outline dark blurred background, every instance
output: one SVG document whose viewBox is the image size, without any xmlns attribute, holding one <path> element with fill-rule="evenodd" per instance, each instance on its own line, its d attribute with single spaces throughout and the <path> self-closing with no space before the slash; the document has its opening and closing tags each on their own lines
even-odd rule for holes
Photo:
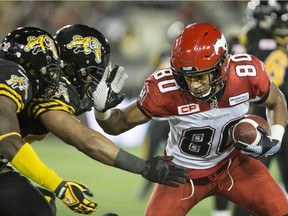
<svg viewBox="0 0 288 216">
<path fill-rule="evenodd" d="M 0 1 L 0 37 L 3 38 L 7 33 L 20 26 L 34 26 L 39 27 L 53 34 L 60 28 L 68 24 L 77 23 L 85 24 L 96 28 L 106 35 L 111 45 L 112 53 L 112 64 L 117 63 L 124 66 L 127 72 L 130 76 L 126 86 L 126 97 L 133 97 L 138 94 L 145 78 L 152 72 L 150 67 L 158 54 L 164 50 L 169 50 L 172 44 L 172 41 L 177 33 L 177 23 L 185 26 L 190 23 L 197 22 L 209 22 L 216 25 L 221 28 L 226 35 L 226 39 L 232 35 L 236 34 L 245 22 L 245 10 L 247 5 L 247 1 Z"/>
</svg>

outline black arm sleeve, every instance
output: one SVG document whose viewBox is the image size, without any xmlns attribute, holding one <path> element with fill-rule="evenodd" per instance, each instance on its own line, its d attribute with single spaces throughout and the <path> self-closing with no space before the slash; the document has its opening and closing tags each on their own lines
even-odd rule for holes
<svg viewBox="0 0 288 216">
<path fill-rule="evenodd" d="M 138 174 L 141 174 L 145 166 L 146 162 L 142 159 L 135 156 L 121 149 L 120 150 L 116 157 L 114 166 L 123 170 Z"/>
</svg>

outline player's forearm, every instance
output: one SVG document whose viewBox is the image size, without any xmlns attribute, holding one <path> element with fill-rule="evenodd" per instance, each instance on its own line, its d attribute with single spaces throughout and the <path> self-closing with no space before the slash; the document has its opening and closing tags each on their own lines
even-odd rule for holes
<svg viewBox="0 0 288 216">
<path fill-rule="evenodd" d="M 28 143 L 25 143 L 19 150 L 16 154 L 11 161 L 11 163 L 18 171 L 32 180 L 37 183 L 52 191 L 54 191 L 57 187 L 62 181 L 64 179 L 62 179 L 52 170 L 45 165 L 39 158 L 36 153 Z"/>
<path fill-rule="evenodd" d="M 270 125 L 272 125 L 276 124 L 281 125 L 285 128 L 287 123 L 287 106 L 285 97 L 283 96 L 281 92 L 280 92 L 278 96 L 276 96 L 276 101 L 273 105 L 273 106 L 267 108 L 266 113 L 267 119 Z"/>
<path fill-rule="evenodd" d="M 87 138 L 84 145 L 78 145 L 79 147 L 78 149 L 93 159 L 107 165 L 116 167 L 120 169 L 139 174 L 143 169 L 145 165 L 145 161 L 144 160 L 133 155 L 121 149 L 115 144 L 103 135 L 99 133 L 94 133 L 94 135 Z"/>
<path fill-rule="evenodd" d="M 275 110 L 271 110 L 267 109 L 266 111 L 266 115 L 267 121 L 268 121 L 270 126 L 275 125 L 275 124 L 283 126 L 285 129 L 287 122 L 286 113 L 287 112 L 282 110 L 284 109 L 279 109 L 280 110 L 276 111 L 277 109 Z"/>
<path fill-rule="evenodd" d="M 276 88 L 275 84 L 272 84 L 274 89 L 271 90 L 277 93 L 273 95 L 276 95 L 272 98 L 274 98 L 272 105 L 266 109 L 266 116 L 268 121 L 271 126 L 271 138 L 277 140 L 281 142 L 285 131 L 285 129 L 287 122 L 287 105 L 286 100 L 284 96 L 281 91 L 277 88 Z"/>
<path fill-rule="evenodd" d="M 267 113 L 266 111 L 267 119 L 270 119 L 269 124 L 270 122 L 271 128 L 271 138 L 274 139 L 275 139 L 281 142 L 285 131 L 286 123 L 287 121 L 285 117 L 287 113 L 281 108 L 281 105 L 278 110 L 277 112 L 277 106 L 276 109 L 267 111 Z M 286 111 L 286 108 L 285 109 Z"/>
<path fill-rule="evenodd" d="M 283 97 L 279 97 L 279 103 L 275 106 L 273 112 L 274 113 L 273 116 L 274 124 L 279 124 L 283 126 L 285 129 L 287 122 L 287 105 L 284 96 Z"/>
<path fill-rule="evenodd" d="M 278 124 L 283 126 L 285 129 L 287 122 L 287 103 L 285 98 L 283 94 L 274 82 L 272 82 L 268 99 L 264 102 L 264 106 L 266 106 L 266 116 L 268 121 L 270 125 Z"/>
<path fill-rule="evenodd" d="M 137 105 L 137 104 L 136 100 L 126 107 L 120 109 L 116 108 L 109 110 L 112 112 L 108 113 L 109 117 L 106 116 L 106 118 L 101 118 L 101 114 L 97 111 L 95 111 L 95 117 L 100 126 L 101 126 L 106 133 L 113 135 L 117 135 L 127 131 L 138 125 L 143 124 L 149 121 L 150 119 L 140 111 Z"/>
<path fill-rule="evenodd" d="M 92 136 L 88 136 L 77 145 L 77 149 L 78 149 L 93 159 L 102 163 L 110 166 L 114 166 L 115 160 L 116 157 L 120 149 L 119 147 L 110 140 L 104 136 L 100 133 L 96 132 L 93 132 Z"/>
<path fill-rule="evenodd" d="M 121 119 L 122 115 L 123 115 L 121 110 L 117 108 L 113 108 L 115 109 L 110 109 L 108 110 L 104 113 L 99 112 L 95 110 L 95 118 L 97 122 L 104 131 L 108 134 L 114 135 L 118 135 L 126 131 L 126 130 L 123 123 L 125 122 Z"/>
</svg>

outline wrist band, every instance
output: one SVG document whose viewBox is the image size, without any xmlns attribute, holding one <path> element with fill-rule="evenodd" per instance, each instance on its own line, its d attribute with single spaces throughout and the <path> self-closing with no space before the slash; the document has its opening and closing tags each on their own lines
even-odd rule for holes
<svg viewBox="0 0 288 216">
<path fill-rule="evenodd" d="M 111 110 L 109 109 L 105 112 L 100 112 L 95 109 L 94 110 L 95 118 L 98 120 L 105 120 L 109 118 L 111 114 Z"/>
<path fill-rule="evenodd" d="M 275 139 L 281 142 L 285 131 L 285 129 L 282 125 L 278 124 L 274 125 L 272 125 L 271 128 L 271 139 Z"/>
<path fill-rule="evenodd" d="M 115 167 L 134 173 L 138 174 L 142 174 L 142 172 L 144 168 L 146 163 L 145 160 L 144 160 L 133 155 L 121 149 L 120 149 L 116 157 L 114 164 Z"/>
</svg>

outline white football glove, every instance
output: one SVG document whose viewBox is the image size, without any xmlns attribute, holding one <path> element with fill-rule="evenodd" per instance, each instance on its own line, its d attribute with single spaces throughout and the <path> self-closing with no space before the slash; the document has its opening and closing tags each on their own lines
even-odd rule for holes
<svg viewBox="0 0 288 216">
<path fill-rule="evenodd" d="M 112 70 L 110 66 L 107 67 L 101 80 L 93 93 L 94 107 L 97 111 L 102 112 L 104 112 L 111 108 L 115 107 L 116 106 L 123 101 L 125 95 L 123 94 L 119 96 L 119 94 L 128 78 L 128 74 L 124 73 L 124 68 L 118 65 L 115 65 Z"/>
</svg>

